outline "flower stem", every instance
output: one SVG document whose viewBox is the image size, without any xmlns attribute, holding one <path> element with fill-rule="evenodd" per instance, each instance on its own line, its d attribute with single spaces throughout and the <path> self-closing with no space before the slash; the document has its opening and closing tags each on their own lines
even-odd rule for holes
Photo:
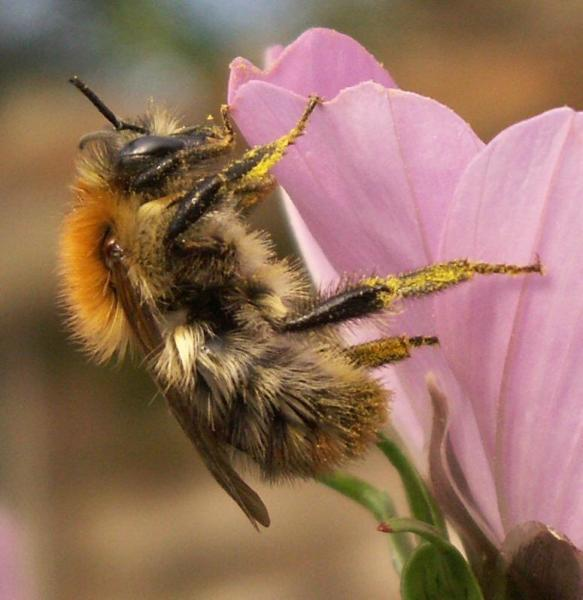
<svg viewBox="0 0 583 600">
<path fill-rule="evenodd" d="M 352 499 L 371 512 L 377 522 L 386 522 L 391 520 L 395 514 L 394 504 L 387 493 L 376 488 L 367 482 L 351 475 L 341 472 L 336 472 L 332 474 L 319 476 L 318 480 L 325 485 Z M 412 553 L 414 548 L 408 533 L 403 533 L 388 537 L 391 548 L 392 560 L 396 571 L 400 574 L 403 567 Z"/>
<path fill-rule="evenodd" d="M 436 527 L 444 538 L 448 538 L 446 526 L 442 515 L 418 472 L 398 445 L 392 440 L 380 432 L 377 446 L 385 455 L 398 472 L 403 483 L 410 508 L 414 517 Z"/>
</svg>

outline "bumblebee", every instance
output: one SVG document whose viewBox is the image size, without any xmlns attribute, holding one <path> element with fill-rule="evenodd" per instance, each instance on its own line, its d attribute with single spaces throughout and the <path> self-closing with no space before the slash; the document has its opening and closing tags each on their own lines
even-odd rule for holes
<svg viewBox="0 0 583 600">
<path fill-rule="evenodd" d="M 131 120 L 120 120 L 87 85 L 75 77 L 70 79 L 111 125 L 81 138 L 73 205 L 65 219 L 60 245 L 62 296 L 73 334 L 98 362 L 123 354 L 131 344 L 139 347 L 145 356 L 147 368 L 168 402 L 168 406 L 220 485 L 238 504 L 254 526 L 269 526 L 269 513 L 258 495 L 242 480 L 231 464 L 237 455 L 249 458 L 267 481 L 315 477 L 363 455 L 387 419 L 390 394 L 370 373 L 371 369 L 409 357 L 413 347 L 438 343 L 434 336 L 388 337 L 349 347 L 336 331 L 339 324 L 376 315 L 402 299 L 437 292 L 480 274 L 540 272 L 540 266 L 495 265 L 459 260 L 437 264 L 404 274 L 354 280 L 325 295 L 312 290 L 300 267 L 276 257 L 269 235 L 252 229 L 246 220 L 250 209 L 276 187 L 270 170 L 304 131 L 311 115 L 322 102 L 311 96 L 294 129 L 271 143 L 250 149 L 233 159 L 235 137 L 227 107 L 221 107 L 222 122 L 183 127 L 171 114 L 154 106 L 144 115 Z"/>
</svg>

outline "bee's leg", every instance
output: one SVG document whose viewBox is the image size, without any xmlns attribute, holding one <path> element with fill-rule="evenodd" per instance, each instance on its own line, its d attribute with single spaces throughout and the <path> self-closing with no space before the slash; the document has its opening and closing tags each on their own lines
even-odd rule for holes
<svg viewBox="0 0 583 600">
<path fill-rule="evenodd" d="M 221 116 L 223 123 L 223 129 L 225 133 L 226 138 L 230 139 L 231 143 L 234 141 L 235 135 L 233 123 L 230 117 L 230 109 L 228 104 L 223 104 L 220 108 Z"/>
<path fill-rule="evenodd" d="M 294 127 L 286 134 L 269 144 L 255 147 L 247 151 L 240 160 L 235 161 L 226 167 L 224 172 L 229 174 L 229 181 L 237 181 L 239 186 L 255 185 L 263 181 L 270 171 L 283 157 L 287 148 L 295 142 L 304 132 L 310 116 L 314 110 L 323 100 L 317 96 L 310 96 L 304 111 Z"/>
<path fill-rule="evenodd" d="M 189 146 L 162 159 L 139 175 L 132 181 L 132 190 L 137 191 L 141 190 L 150 186 L 168 175 L 181 164 L 186 163 L 195 163 L 218 157 L 230 151 L 234 143 L 234 139 L 231 131 L 230 135 L 226 135 L 207 143 Z"/>
<path fill-rule="evenodd" d="M 476 263 L 463 259 L 430 265 L 421 269 L 395 276 L 366 278 L 357 284 L 321 302 L 303 314 L 293 316 L 285 320 L 279 327 L 284 331 L 299 331 L 367 316 L 388 308 L 396 301 L 405 298 L 422 296 L 438 292 L 468 280 L 475 275 L 487 275 L 494 274 L 517 275 L 529 273 L 542 273 L 542 265 L 538 262 L 525 266 L 521 266 L 502 264 Z"/>
<path fill-rule="evenodd" d="M 242 184 L 235 187 L 232 192 L 236 199 L 237 205 L 243 212 L 247 212 L 272 192 L 276 189 L 277 183 L 274 177 L 270 173 L 264 177 L 260 179 Z"/>
<path fill-rule="evenodd" d="M 188 127 L 183 128 L 176 132 L 182 135 L 196 132 L 206 141 L 188 146 L 166 157 L 162 158 L 155 164 L 135 178 L 132 185 L 133 190 L 138 191 L 149 186 L 167 176 L 182 163 L 195 163 L 215 158 L 227 153 L 233 148 L 235 140 L 235 133 L 229 115 L 229 109 L 227 105 L 221 105 L 221 114 L 223 123 L 222 127 L 213 125 Z"/>
<path fill-rule="evenodd" d="M 380 339 L 348 347 L 346 353 L 357 365 L 370 368 L 375 368 L 387 364 L 400 361 L 410 357 L 410 352 L 412 348 L 422 346 L 435 345 L 439 343 L 438 338 L 434 336 L 417 336 L 413 337 L 401 336 L 394 336 Z"/>
<path fill-rule="evenodd" d="M 205 128 L 211 132 L 214 141 L 219 141 L 221 146 L 222 145 L 230 147 L 234 144 L 235 138 L 235 133 L 232 121 L 230 117 L 230 108 L 226 103 L 220 106 L 220 111 L 222 122 L 222 127 L 214 125 L 208 125 L 207 127 L 199 125 L 182 127 L 175 132 L 175 135 L 188 135 L 198 131 L 199 132 L 204 131 Z M 209 115 L 208 120 L 213 121 L 213 117 Z"/>
<path fill-rule="evenodd" d="M 304 112 L 292 130 L 272 143 L 250 149 L 239 159 L 231 162 L 220 172 L 205 178 L 198 182 L 195 188 L 172 203 L 179 205 L 167 232 L 166 239 L 166 244 L 172 244 L 177 237 L 232 191 L 237 189 L 261 186 L 269 174 L 270 169 L 284 156 L 286 150 L 304 131 L 309 117 L 321 100 L 314 95 L 309 100 Z"/>
</svg>

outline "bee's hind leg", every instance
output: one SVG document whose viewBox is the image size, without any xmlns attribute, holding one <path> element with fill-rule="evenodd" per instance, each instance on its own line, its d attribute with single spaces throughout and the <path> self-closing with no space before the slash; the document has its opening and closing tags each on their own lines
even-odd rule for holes
<svg viewBox="0 0 583 600">
<path fill-rule="evenodd" d="M 411 349 L 417 347 L 435 345 L 439 343 L 438 338 L 434 336 L 415 336 L 413 337 L 401 336 L 383 338 L 351 346 L 346 349 L 347 356 L 360 367 L 373 368 L 407 359 L 411 356 Z"/>
</svg>

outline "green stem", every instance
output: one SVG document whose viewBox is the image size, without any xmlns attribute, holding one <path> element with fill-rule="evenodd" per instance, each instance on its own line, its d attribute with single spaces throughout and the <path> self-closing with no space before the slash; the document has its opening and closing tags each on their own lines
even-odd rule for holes
<svg viewBox="0 0 583 600">
<path fill-rule="evenodd" d="M 336 472 L 329 475 L 322 475 L 317 479 L 322 483 L 356 502 L 372 513 L 377 522 L 388 522 L 395 516 L 395 509 L 392 501 L 387 493 L 376 488 L 367 482 L 358 478 L 342 472 Z M 400 574 L 404 565 L 413 551 L 413 545 L 408 534 L 404 533 L 388 537 L 391 548 L 393 563 L 396 571 Z"/>
<path fill-rule="evenodd" d="M 385 455 L 398 472 L 401 478 L 413 516 L 436 527 L 446 539 L 448 535 L 445 523 L 441 513 L 430 494 L 424 482 L 416 469 L 398 445 L 392 440 L 380 432 L 377 446 Z"/>
<path fill-rule="evenodd" d="M 385 520 L 379 525 L 379 530 L 386 533 L 400 533 L 407 532 L 416 534 L 444 551 L 448 552 L 455 548 L 443 535 L 440 529 L 427 523 L 416 519 L 395 517 Z"/>
</svg>

